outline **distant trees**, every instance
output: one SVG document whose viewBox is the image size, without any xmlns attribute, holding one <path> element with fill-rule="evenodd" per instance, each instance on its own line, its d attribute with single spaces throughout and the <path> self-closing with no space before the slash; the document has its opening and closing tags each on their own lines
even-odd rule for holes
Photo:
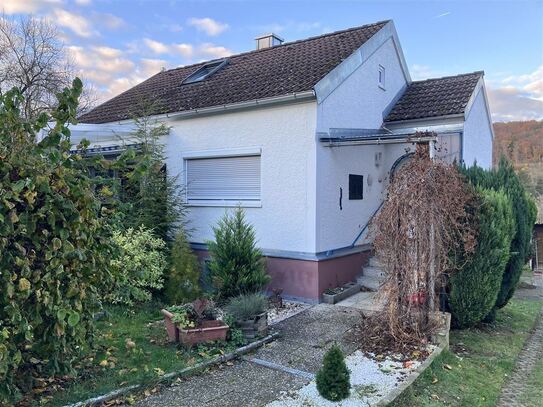
<svg viewBox="0 0 543 407">
<path fill-rule="evenodd" d="M 21 108 L 23 117 L 34 118 L 44 111 L 51 111 L 57 102 L 56 94 L 61 92 L 66 87 L 70 87 L 73 79 L 77 73 L 68 51 L 61 40 L 60 33 L 55 25 L 49 20 L 34 16 L 22 17 L 15 19 L 0 14 L 0 96 L 14 87 L 18 88 L 24 98 L 24 104 Z M 96 101 L 95 93 L 86 85 L 78 107 L 78 113 L 88 110 Z"/>
<path fill-rule="evenodd" d="M 494 165 L 498 164 L 500 157 L 504 156 L 517 168 L 523 164 L 538 163 L 543 162 L 543 121 L 535 121 L 518 122 L 498 123 L 493 124 L 495 134 L 493 155 L 494 159 Z"/>
</svg>

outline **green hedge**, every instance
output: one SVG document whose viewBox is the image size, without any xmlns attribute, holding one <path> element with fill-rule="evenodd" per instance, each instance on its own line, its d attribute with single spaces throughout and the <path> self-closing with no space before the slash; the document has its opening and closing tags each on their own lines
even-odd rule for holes
<svg viewBox="0 0 543 407">
<path fill-rule="evenodd" d="M 478 230 L 477 244 L 476 249 L 463 269 L 451 275 L 450 282 L 449 306 L 452 316 L 453 327 L 464 328 L 474 325 L 484 319 L 493 308 L 500 291 L 506 264 L 510 256 L 510 247 L 515 228 L 511 199 L 502 191 L 487 190 L 478 188 L 478 192 L 481 207 L 477 208 Z"/>
<path fill-rule="evenodd" d="M 17 400 L 23 393 L 30 391 L 36 378 L 71 372 L 82 351 L 88 347 L 93 337 L 93 313 L 100 308 L 100 293 L 107 290 L 112 279 L 108 266 L 113 253 L 109 243 L 110 233 L 100 214 L 101 206 L 94 194 L 91 182 L 79 168 L 78 157 L 69 154 L 70 143 L 67 123 L 74 123 L 78 98 L 82 88 L 81 80 L 75 79 L 72 89 L 66 89 L 60 94 L 58 106 L 50 115 L 43 113 L 35 120 L 29 121 L 21 116 L 20 110 L 25 101 L 16 89 L 0 95 L 0 351 L 0 403 Z M 36 135 L 43 130 L 47 136 L 40 143 L 36 143 Z"/>
<path fill-rule="evenodd" d="M 503 274 L 501 286 L 495 305 L 487 317 L 487 321 L 494 320 L 496 309 L 504 307 L 513 296 L 522 273 L 522 269 L 529 259 L 531 254 L 531 237 L 537 213 L 536 205 L 524 188 L 512 165 L 502 158 L 497 169 L 485 170 L 476 166 L 460 169 L 472 185 L 487 189 L 492 189 L 496 191 L 503 190 L 512 202 L 513 216 L 515 223 L 515 229 L 510 247 L 510 257 Z"/>
</svg>

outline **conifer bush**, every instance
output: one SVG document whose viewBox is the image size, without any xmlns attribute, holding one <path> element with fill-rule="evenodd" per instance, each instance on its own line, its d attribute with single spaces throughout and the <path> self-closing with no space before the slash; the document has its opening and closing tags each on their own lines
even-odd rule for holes
<svg viewBox="0 0 543 407">
<path fill-rule="evenodd" d="M 226 213 L 214 229 L 215 241 L 208 242 L 211 259 L 209 267 L 212 284 L 216 290 L 217 300 L 222 301 L 243 294 L 259 292 L 269 283 L 270 277 L 266 272 L 261 250 L 256 245 L 256 239 L 254 227 L 246 221 L 243 209 L 238 207 L 232 214 Z"/>
<path fill-rule="evenodd" d="M 533 228 L 537 214 L 537 210 L 535 204 L 524 188 L 512 165 L 511 165 L 503 156 L 497 169 L 485 170 L 479 167 L 462 168 L 463 173 L 471 184 L 475 186 L 498 191 L 502 189 L 512 202 L 513 215 L 515 227 L 510 247 L 510 256 L 504 271 L 500 288 L 495 305 L 485 319 L 493 322 L 497 310 L 505 306 L 513 296 L 522 273 L 522 269 L 529 259 L 531 254 L 531 240 Z"/>
<path fill-rule="evenodd" d="M 184 230 L 179 230 L 171 250 L 170 260 L 170 264 L 165 285 L 165 294 L 167 301 L 171 304 L 182 304 L 193 301 L 200 296 L 201 290 L 199 285 L 200 273 L 200 266 L 197 257 L 192 251 L 185 234 Z"/>
<path fill-rule="evenodd" d="M 316 381 L 317 389 L 320 395 L 330 401 L 339 401 L 348 397 L 350 393 L 350 373 L 346 366 L 343 353 L 337 345 L 333 345 L 324 356 L 322 368 L 318 372 L 316 376 Z"/>
<path fill-rule="evenodd" d="M 479 208 L 477 208 L 478 232 L 476 249 L 462 269 L 452 274 L 449 281 L 450 290 L 449 299 L 449 306 L 452 316 L 452 324 L 457 328 L 467 328 L 483 320 L 493 308 L 500 291 L 505 267 L 510 256 L 510 247 L 515 228 L 511 201 L 503 191 L 484 190 L 479 188 L 477 192 L 479 197 Z"/>
</svg>

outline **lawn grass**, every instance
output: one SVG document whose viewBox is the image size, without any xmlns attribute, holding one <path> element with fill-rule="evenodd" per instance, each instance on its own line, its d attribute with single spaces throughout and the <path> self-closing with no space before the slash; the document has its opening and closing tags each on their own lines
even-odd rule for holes
<svg viewBox="0 0 543 407">
<path fill-rule="evenodd" d="M 140 383 L 148 383 L 150 386 L 165 373 L 178 370 L 229 351 L 240 345 L 232 342 L 199 346 L 189 350 L 174 344 L 168 343 L 158 304 L 147 304 L 137 308 L 133 313 L 122 307 L 106 307 L 106 317 L 97 322 L 97 351 L 81 362 L 85 368 L 79 368 L 80 376 L 75 380 L 68 382 L 64 389 L 44 397 L 41 403 L 50 406 L 60 406 L 98 396 L 123 386 Z M 135 343 L 135 347 L 129 348 L 126 344 L 127 338 Z"/>
<path fill-rule="evenodd" d="M 543 361 L 540 360 L 535 367 L 530 376 L 526 379 L 526 383 L 527 387 L 525 392 L 521 395 L 520 399 L 521 405 L 528 407 L 540 407 L 543 402 Z M 543 342 L 541 346 L 543 349 Z"/>
<path fill-rule="evenodd" d="M 501 389 L 514 367 L 516 358 L 531 330 L 542 305 L 542 301 L 535 301 L 514 299 L 503 309 L 498 314 L 496 323 L 491 326 L 487 325 L 467 330 L 455 330 L 450 332 L 450 350 L 443 352 L 433 363 L 392 405 L 396 407 L 435 406 L 494 406 L 500 394 Z M 541 403 L 543 368 L 543 363 L 532 379 L 535 384 L 532 395 L 527 396 Z"/>
</svg>

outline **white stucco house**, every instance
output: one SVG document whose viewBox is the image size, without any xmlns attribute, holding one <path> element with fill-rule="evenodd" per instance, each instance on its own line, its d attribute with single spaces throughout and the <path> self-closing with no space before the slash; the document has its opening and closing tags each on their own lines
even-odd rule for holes
<svg viewBox="0 0 543 407">
<path fill-rule="evenodd" d="M 288 43 L 273 34 L 257 38 L 257 49 L 222 59 L 163 71 L 83 115 L 78 125 L 72 128 L 73 144 L 82 138 L 91 140 L 91 152 L 110 153 L 123 148 L 118 135 L 128 138 L 133 128 L 131 108 L 143 97 L 155 101 L 157 107 L 153 117 L 172 127 L 165 140 L 168 170 L 178 174 L 185 184 L 193 231 L 191 245 L 203 260 L 207 255 L 205 241 L 213 238 L 212 227 L 228 208 L 241 205 L 254 226 L 272 278 L 271 288 L 283 288 L 285 295 L 313 302 L 318 301 L 323 291 L 352 280 L 362 272 L 372 247 L 367 225 L 385 198 L 390 173 L 414 150 L 415 143 L 428 143 L 435 158 L 491 167 L 493 134 L 482 72 L 412 82 L 393 21 L 384 21 Z"/>
</svg>

